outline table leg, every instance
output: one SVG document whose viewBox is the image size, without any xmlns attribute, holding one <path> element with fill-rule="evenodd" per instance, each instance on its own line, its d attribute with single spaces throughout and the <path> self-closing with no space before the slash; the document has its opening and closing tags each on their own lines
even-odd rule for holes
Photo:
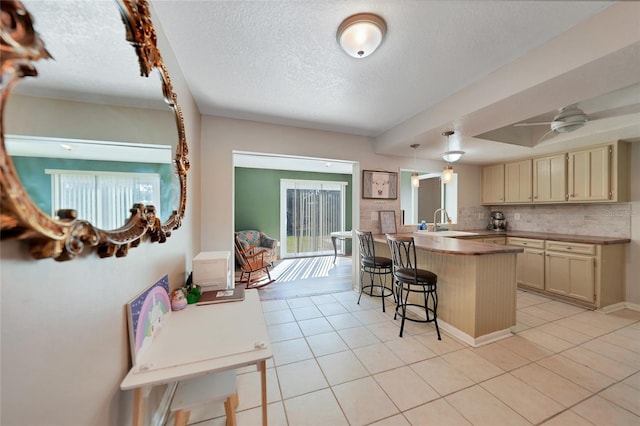
<svg viewBox="0 0 640 426">
<path fill-rule="evenodd" d="M 144 426 L 145 419 L 146 403 L 147 398 L 145 390 L 141 387 L 134 389 L 133 415 L 133 426 Z"/>
<path fill-rule="evenodd" d="M 258 365 L 260 371 L 261 379 L 261 388 L 262 410 L 262 425 L 267 426 L 268 422 L 267 411 L 267 393 L 266 362 L 265 360 L 261 360 Z"/>
<path fill-rule="evenodd" d="M 333 236 L 331 236 L 331 239 L 334 250 L 334 258 L 333 262 L 334 264 L 337 258 L 337 248 L 336 243 L 337 237 Z"/>
</svg>

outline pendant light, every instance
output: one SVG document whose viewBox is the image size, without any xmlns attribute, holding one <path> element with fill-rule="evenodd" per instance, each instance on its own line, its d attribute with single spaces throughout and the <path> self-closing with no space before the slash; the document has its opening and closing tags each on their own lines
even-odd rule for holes
<svg viewBox="0 0 640 426">
<path fill-rule="evenodd" d="M 454 170 L 451 164 L 452 163 L 460 159 L 464 153 L 464 151 L 451 151 L 449 144 L 450 140 L 450 136 L 454 134 L 454 131 L 446 131 L 441 134 L 447 138 L 447 151 L 442 154 L 442 158 L 448 163 L 444 168 L 442 174 L 442 179 L 444 183 L 448 183 L 452 182 L 453 178 Z"/>
<path fill-rule="evenodd" d="M 417 159 L 416 155 L 417 149 L 420 145 L 421 144 L 413 144 L 409 146 L 414 149 L 414 171 L 411 176 L 411 186 L 414 188 L 418 188 L 420 184 L 419 175 L 417 172 Z"/>
</svg>

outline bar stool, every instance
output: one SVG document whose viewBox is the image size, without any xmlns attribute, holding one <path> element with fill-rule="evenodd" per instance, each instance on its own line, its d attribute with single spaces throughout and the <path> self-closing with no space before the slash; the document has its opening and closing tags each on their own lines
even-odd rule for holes
<svg viewBox="0 0 640 426">
<path fill-rule="evenodd" d="M 360 249 L 360 264 L 361 268 L 360 277 L 360 295 L 358 299 L 358 305 L 365 289 L 369 289 L 369 296 L 382 297 L 382 309 L 385 313 L 385 298 L 389 296 L 393 295 L 395 300 L 393 289 L 386 286 L 386 275 L 391 277 L 392 271 L 392 260 L 385 257 L 376 256 L 375 251 L 373 236 L 370 231 L 362 231 L 355 229 L 358 236 Z M 370 277 L 370 284 L 363 286 L 363 277 L 366 272 Z M 379 289 L 379 294 L 373 294 L 374 287 Z M 378 284 L 374 283 L 376 275 L 378 278 Z M 384 284 L 382 279 L 384 276 Z"/>
<path fill-rule="evenodd" d="M 441 340 L 437 319 L 437 306 L 438 302 L 436 289 L 437 285 L 437 275 L 430 271 L 417 268 L 415 242 L 413 237 L 386 234 L 392 257 L 394 284 L 395 282 L 397 300 L 394 321 L 399 314 L 402 319 L 399 337 L 403 336 L 405 320 L 417 322 L 434 322 L 437 333 L 438 340 Z M 407 309 L 410 305 L 425 310 L 425 319 L 407 316 Z M 411 293 L 417 294 L 422 293 L 424 301 L 424 305 L 413 302 L 418 298 L 408 301 Z M 428 306 L 431 299 L 431 307 Z"/>
</svg>

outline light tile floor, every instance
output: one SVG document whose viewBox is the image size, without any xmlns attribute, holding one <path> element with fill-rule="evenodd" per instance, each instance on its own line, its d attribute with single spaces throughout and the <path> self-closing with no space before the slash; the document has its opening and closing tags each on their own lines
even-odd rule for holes
<svg viewBox="0 0 640 426">
<path fill-rule="evenodd" d="M 398 338 L 400 320 L 393 321 L 392 308 L 382 314 L 380 299 L 363 296 L 360 305 L 356 304 L 358 294 L 350 291 L 336 294 L 263 301 L 262 306 L 272 342 L 274 357 L 267 365 L 269 425 L 479 425 L 640 425 L 640 312 L 624 310 L 607 315 L 549 299 L 533 293 L 518 291 L 517 323 L 512 337 L 477 348 L 470 347 L 442 331 L 442 340 L 438 341 L 432 324 L 406 323 L 404 338 Z M 237 415 L 239 425 L 257 425 L 261 423 L 259 376 L 255 368 L 244 368 L 238 374 L 239 404 Z M 221 404 L 192 410 L 190 424 L 209 426 L 225 424 L 224 410 Z"/>
</svg>

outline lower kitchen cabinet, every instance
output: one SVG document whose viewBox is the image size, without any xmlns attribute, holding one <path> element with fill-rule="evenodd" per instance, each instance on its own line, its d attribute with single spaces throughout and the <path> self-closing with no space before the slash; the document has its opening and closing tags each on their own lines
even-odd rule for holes
<svg viewBox="0 0 640 426">
<path fill-rule="evenodd" d="M 575 243 L 514 237 L 508 237 L 507 244 L 525 248 L 523 253 L 517 256 L 517 282 L 519 286 L 543 292 L 550 295 L 556 295 L 566 300 L 573 300 L 597 308 L 602 308 L 624 301 L 625 273 L 625 244 L 593 244 Z"/>
<path fill-rule="evenodd" d="M 547 291 L 567 296 L 593 304 L 595 297 L 595 283 L 594 270 L 595 260 L 593 256 L 577 255 L 554 252 L 547 252 L 545 258 L 545 286 Z"/>
<path fill-rule="evenodd" d="M 544 240 L 537 240 L 533 239 L 509 237 L 506 244 L 522 247 L 524 248 L 524 252 L 517 255 L 517 269 L 516 278 L 518 284 L 541 290 L 545 290 L 545 261 Z"/>
</svg>

